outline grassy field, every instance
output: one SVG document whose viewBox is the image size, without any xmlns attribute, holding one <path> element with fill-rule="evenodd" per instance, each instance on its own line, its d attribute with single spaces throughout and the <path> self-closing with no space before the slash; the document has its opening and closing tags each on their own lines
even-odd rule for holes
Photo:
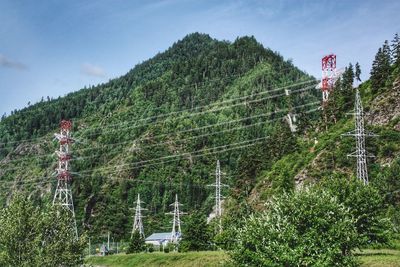
<svg viewBox="0 0 400 267">
<path fill-rule="evenodd" d="M 224 252 L 212 251 L 207 252 L 199 252 L 177 253 L 166 253 L 160 252 L 135 254 L 129 255 L 116 255 L 101 257 L 94 256 L 87 259 L 86 263 L 95 266 L 120 267 L 143 266 L 149 267 L 154 266 L 172 266 L 181 267 L 185 266 L 204 267 L 222 266 L 227 257 L 227 256 Z"/>
<path fill-rule="evenodd" d="M 112 267 L 121 267 L 144 266 L 148 267 L 155 266 L 160 267 L 169 266 L 184 267 L 182 266 L 204 267 L 208 266 L 212 267 L 217 266 L 223 266 L 224 261 L 229 257 L 223 252 L 219 252 L 214 251 L 210 252 L 200 252 L 178 253 L 150 253 L 144 254 L 122 255 L 124 254 L 104 257 L 91 257 L 87 259 L 86 263 L 93 266 Z M 400 267 L 400 250 L 381 249 L 377 250 L 368 249 L 356 254 L 363 267 Z"/>
<path fill-rule="evenodd" d="M 372 249 L 366 249 L 359 253 L 357 253 L 358 257 L 359 258 L 361 262 L 363 267 L 400 267 L 400 250 L 384 249 L 378 249 L 380 250 Z"/>
</svg>

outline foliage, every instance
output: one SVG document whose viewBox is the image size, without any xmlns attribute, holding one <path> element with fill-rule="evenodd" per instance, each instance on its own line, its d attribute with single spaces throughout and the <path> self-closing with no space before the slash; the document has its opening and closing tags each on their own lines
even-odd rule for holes
<svg viewBox="0 0 400 267">
<path fill-rule="evenodd" d="M 210 249 L 211 234 L 205 216 L 198 212 L 193 212 L 185 222 L 185 226 L 183 230 L 184 233 L 183 238 L 179 245 L 179 250 L 184 252 L 189 251 L 202 251 Z"/>
<path fill-rule="evenodd" d="M 139 231 L 134 231 L 134 233 L 133 233 L 130 241 L 129 246 L 126 252 L 128 254 L 143 252 L 146 249 L 145 242 L 144 238 L 140 235 Z"/>
<path fill-rule="evenodd" d="M 256 182 L 255 177 L 264 169 L 294 148 L 296 141 L 283 118 L 289 112 L 298 113 L 298 119 L 305 122 L 316 120 L 312 113 L 305 113 L 311 106 L 296 108 L 297 106 L 318 102 L 319 93 L 315 89 L 280 97 L 284 86 L 291 90 L 303 89 L 313 79 L 277 53 L 265 48 L 252 37 L 237 38 L 234 42 L 218 41 L 205 34 L 194 33 L 173 44 L 169 49 L 138 65 L 125 75 L 100 85 L 82 89 L 58 99 L 48 99 L 32 105 L 3 118 L 0 123 L 0 156 L 1 164 L 0 181 L 21 181 L 20 189 L 30 192 L 33 200 L 41 205 L 49 201 L 50 195 L 43 198 L 44 188 L 33 183 L 25 184 L 24 180 L 49 176 L 54 170 L 56 142 L 51 142 L 54 133 L 59 131 L 59 121 L 64 118 L 73 120 L 72 136 L 79 141 L 72 145 L 73 159 L 70 166 L 74 174 L 72 188 L 78 227 L 86 229 L 93 242 L 101 242 L 100 238 L 109 231 L 116 240 L 128 239 L 132 224 L 129 209 L 138 193 L 142 195 L 148 211 L 145 224 L 146 232 L 158 231 L 170 222 L 166 214 L 176 192 L 188 211 L 200 210 L 204 215 L 212 210 L 211 190 L 205 185 L 212 183 L 216 158 L 220 159 L 223 171 L 230 174 L 225 182 L 242 198 L 247 197 Z M 226 145 L 262 138 L 256 144 L 248 147 L 231 147 Z M 0 201 L 4 203 L 7 198 L 8 187 L 2 184 L 0 188 L 6 194 L 0 194 Z M 21 141 L 28 138 L 41 138 L 26 142 Z M 233 98 L 240 98 L 235 101 L 225 102 Z M 264 156 L 271 147 L 271 154 Z M 242 97 L 252 95 L 244 101 Z M 225 147 L 230 149 L 223 153 Z"/>
<path fill-rule="evenodd" d="M 397 33 L 396 33 L 393 40 L 391 45 L 388 44 L 390 43 L 386 40 L 381 48 L 379 48 L 372 65 L 371 73 L 371 82 L 372 88 L 374 92 L 378 92 L 388 84 L 392 81 L 390 77 L 392 70 L 399 67 L 400 41 Z"/>
<path fill-rule="evenodd" d="M 1 265 L 12 266 L 78 266 L 82 261 L 83 250 L 85 246 L 85 237 L 76 238 L 74 229 L 72 226 L 72 219 L 69 212 L 65 210 L 56 208 L 49 208 L 41 211 L 36 207 L 25 197 L 21 195 L 17 195 L 11 201 L 10 205 L 1 211 L 0 224 L 0 248 L 2 252 L 0 261 Z"/>
<path fill-rule="evenodd" d="M 375 243 L 388 244 L 390 240 L 391 231 L 391 224 L 385 216 L 386 210 L 383 197 L 373 184 L 366 186 L 360 181 L 354 178 L 349 179 L 339 175 L 325 180 L 319 185 L 337 198 L 339 202 L 343 204 L 348 209 L 355 220 L 355 224 L 359 238 L 359 247 L 370 245 Z"/>
<path fill-rule="evenodd" d="M 239 266 L 356 266 L 352 251 L 357 245 L 357 234 L 354 224 L 355 222 L 348 210 L 334 197 L 328 193 L 320 190 L 311 189 L 309 190 L 287 194 L 274 198 L 268 205 L 268 210 L 258 215 L 253 215 L 246 219 L 244 227 L 237 229 L 237 246 L 231 253 L 232 261 Z"/>
</svg>

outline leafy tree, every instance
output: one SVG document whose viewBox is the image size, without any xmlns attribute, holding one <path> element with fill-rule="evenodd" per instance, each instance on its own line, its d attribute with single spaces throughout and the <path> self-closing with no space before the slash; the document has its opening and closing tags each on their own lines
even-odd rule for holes
<svg viewBox="0 0 400 267">
<path fill-rule="evenodd" d="M 269 203 L 267 211 L 257 215 L 253 215 L 246 219 L 243 227 L 237 229 L 237 245 L 231 253 L 231 258 L 234 263 L 240 266 L 356 266 L 352 251 L 357 245 L 357 233 L 354 225 L 355 221 L 344 205 L 339 203 L 335 197 L 323 191 L 311 189 L 306 191 L 296 192 L 292 194 L 286 194 L 275 198 Z"/>
<path fill-rule="evenodd" d="M 199 251 L 206 250 L 210 249 L 210 245 L 211 237 L 209 229 L 206 221 L 206 217 L 199 212 L 195 212 L 189 216 L 185 223 L 185 229 L 183 239 L 180 243 L 179 246 L 180 251 Z"/>
<path fill-rule="evenodd" d="M 10 205 L 2 210 L 0 218 L 0 245 L 1 257 L 0 262 L 2 266 L 76 266 L 82 263 L 83 255 L 83 250 L 86 243 L 84 237 L 76 238 L 72 223 L 71 213 L 67 210 L 54 208 L 39 210 L 27 197 L 20 195 L 16 195 L 11 201 Z"/>
<path fill-rule="evenodd" d="M 36 257 L 40 243 L 39 234 L 38 222 L 40 219 L 40 213 L 37 207 L 34 207 L 28 199 L 17 194 L 12 200 L 9 206 L 3 209 L 0 213 L 0 251 L 2 252 L 0 261 L 0 265 L 5 266 L 16 266 L 14 267 L 32 266 L 36 261 Z"/>
<path fill-rule="evenodd" d="M 51 207 L 49 211 L 43 214 L 40 225 L 40 236 L 41 244 L 37 257 L 37 261 L 41 263 L 40 266 L 46 266 L 50 267 L 55 266 L 78 266 L 82 263 L 83 253 L 87 243 L 87 239 L 85 235 L 81 236 L 77 239 L 74 227 L 73 220 L 70 211 L 59 207 Z"/>
<path fill-rule="evenodd" d="M 229 209 L 229 213 L 225 214 L 222 219 L 223 231 L 219 233 L 214 236 L 213 241 L 216 245 L 218 247 L 225 250 L 231 250 L 234 248 L 237 241 L 237 234 L 236 229 L 244 227 L 245 223 L 245 218 L 249 217 L 254 211 L 253 207 L 246 202 L 245 200 L 231 199 L 230 202 L 231 207 Z"/>
<path fill-rule="evenodd" d="M 366 186 L 360 181 L 355 178 L 349 179 L 341 175 L 337 175 L 333 178 L 329 178 L 321 182 L 320 186 L 329 192 L 337 198 L 339 202 L 349 209 L 350 213 L 354 217 L 356 229 L 359 237 L 359 246 L 364 246 L 373 243 L 387 244 L 390 242 L 391 232 L 390 233 L 391 227 L 389 220 L 385 216 L 385 208 L 384 199 L 378 190 L 371 184 Z"/>
<path fill-rule="evenodd" d="M 140 235 L 139 231 L 134 231 L 134 232 L 130 241 L 129 246 L 126 252 L 128 254 L 143 252 L 145 249 L 145 242 L 144 238 Z"/>
</svg>

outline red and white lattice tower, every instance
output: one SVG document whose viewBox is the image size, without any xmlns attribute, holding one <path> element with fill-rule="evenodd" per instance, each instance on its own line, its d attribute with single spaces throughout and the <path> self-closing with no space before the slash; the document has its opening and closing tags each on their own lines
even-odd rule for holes
<svg viewBox="0 0 400 267">
<path fill-rule="evenodd" d="M 69 170 L 69 162 L 71 159 L 71 155 L 69 149 L 69 145 L 75 141 L 70 137 L 70 133 L 72 126 L 72 122 L 68 120 L 61 120 L 61 129 L 60 133 L 56 133 L 55 136 L 58 141 L 60 145 L 58 151 L 56 151 L 58 158 L 58 166 L 56 170 L 57 176 L 58 181 L 53 200 L 53 205 L 59 205 L 67 209 L 72 212 L 73 220 L 75 225 L 73 225 L 76 237 L 78 237 L 74 208 L 73 201 L 72 192 L 70 187 L 70 183 L 72 179 L 71 174 Z"/>
<path fill-rule="evenodd" d="M 329 54 L 331 55 L 324 56 L 322 59 L 322 79 L 321 83 L 322 95 L 323 102 L 325 102 L 328 100 L 329 92 L 333 86 L 336 79 L 336 55 L 334 54 Z"/>
</svg>

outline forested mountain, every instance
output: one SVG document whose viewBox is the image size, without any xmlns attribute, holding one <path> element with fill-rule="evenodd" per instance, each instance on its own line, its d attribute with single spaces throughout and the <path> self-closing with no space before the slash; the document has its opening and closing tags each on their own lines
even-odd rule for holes
<svg viewBox="0 0 400 267">
<path fill-rule="evenodd" d="M 73 137 L 78 141 L 72 145 L 74 181 L 72 185 L 79 227 L 89 230 L 91 235 L 96 236 L 109 231 L 118 238 L 129 236 L 132 221 L 130 209 L 137 193 L 141 195 L 147 209 L 146 233 L 168 227 L 170 218 L 164 215 L 177 192 L 187 212 L 201 208 L 205 214 L 211 211 L 213 191 L 204 185 L 212 183 L 216 159 L 220 159 L 223 169 L 228 175 L 225 181 L 234 189 L 244 190 L 253 183 L 242 176 L 256 174 L 261 165 L 268 166 L 291 148 L 290 143 L 293 138 L 284 117 L 290 112 L 302 112 L 318 106 L 318 92 L 307 86 L 316 83 L 313 79 L 276 53 L 265 48 L 252 37 L 240 37 L 232 43 L 213 39 L 207 35 L 194 33 L 173 44 L 168 50 L 138 65 L 125 75 L 100 85 L 75 92 L 54 100 L 44 101 L 18 111 L 2 119 L 0 126 L 2 198 L 3 204 L 14 190 L 28 191 L 38 202 L 51 200 L 56 178 L 52 176 L 57 160 L 53 153 L 57 148 L 57 142 L 53 140 L 53 133 L 57 132 L 61 119 L 73 119 Z M 284 87 L 290 90 L 306 89 L 286 97 Z M 273 146 L 276 150 L 274 155 L 266 157 L 264 152 Z M 311 115 L 298 116 L 300 121 Z M 255 142 L 258 146 L 246 146 Z"/>
<path fill-rule="evenodd" d="M 72 187 L 79 230 L 87 230 L 92 239 L 99 239 L 109 231 L 117 239 L 129 238 L 131 229 L 134 202 L 139 192 L 145 204 L 145 231 L 147 235 L 154 231 L 168 231 L 170 227 L 168 211 L 176 193 L 186 212 L 199 211 L 204 214 L 210 213 L 214 205 L 213 190 L 206 186 L 214 182 L 215 162 L 219 159 L 224 173 L 223 183 L 230 185 L 223 192 L 228 198 L 225 204 L 227 221 L 252 210 L 264 208 L 261 204 L 273 194 L 290 190 L 305 184 L 333 177 L 354 174 L 355 162 L 345 156 L 354 150 L 354 139 L 339 136 L 354 127 L 352 119 L 345 114 L 353 108 L 354 94 L 351 84 L 354 77 L 339 81 L 324 112 L 320 108 L 320 91 L 314 88 L 318 82 L 278 54 L 264 47 L 252 37 L 241 37 L 232 42 L 215 40 L 204 34 L 194 33 L 173 44 L 169 49 L 136 66 L 125 75 L 101 85 L 85 88 L 54 100 L 48 99 L 3 117 L 0 123 L 0 199 L 4 205 L 16 190 L 27 192 L 40 205 L 51 202 L 57 178 L 53 175 L 57 160 L 54 152 L 58 145 L 52 134 L 58 132 L 61 119 L 71 119 L 73 123 L 73 136 L 77 141 L 72 145 L 73 157 L 71 163 L 73 174 Z M 371 167 L 371 183 L 380 182 L 382 192 L 394 191 L 398 186 L 393 175 L 399 167 L 398 117 L 389 119 L 383 124 L 376 124 L 372 118 L 374 111 L 369 104 L 373 101 L 395 101 L 391 92 L 399 92 L 393 84 L 397 77 L 394 73 L 392 80 L 376 91 L 369 81 L 361 86 L 361 92 L 372 128 L 381 137 L 368 143 L 368 149 L 377 156 Z M 288 123 L 287 114 L 296 114 L 297 131 L 292 133 Z M 387 203 L 394 205 L 398 200 L 391 195 Z"/>
</svg>

